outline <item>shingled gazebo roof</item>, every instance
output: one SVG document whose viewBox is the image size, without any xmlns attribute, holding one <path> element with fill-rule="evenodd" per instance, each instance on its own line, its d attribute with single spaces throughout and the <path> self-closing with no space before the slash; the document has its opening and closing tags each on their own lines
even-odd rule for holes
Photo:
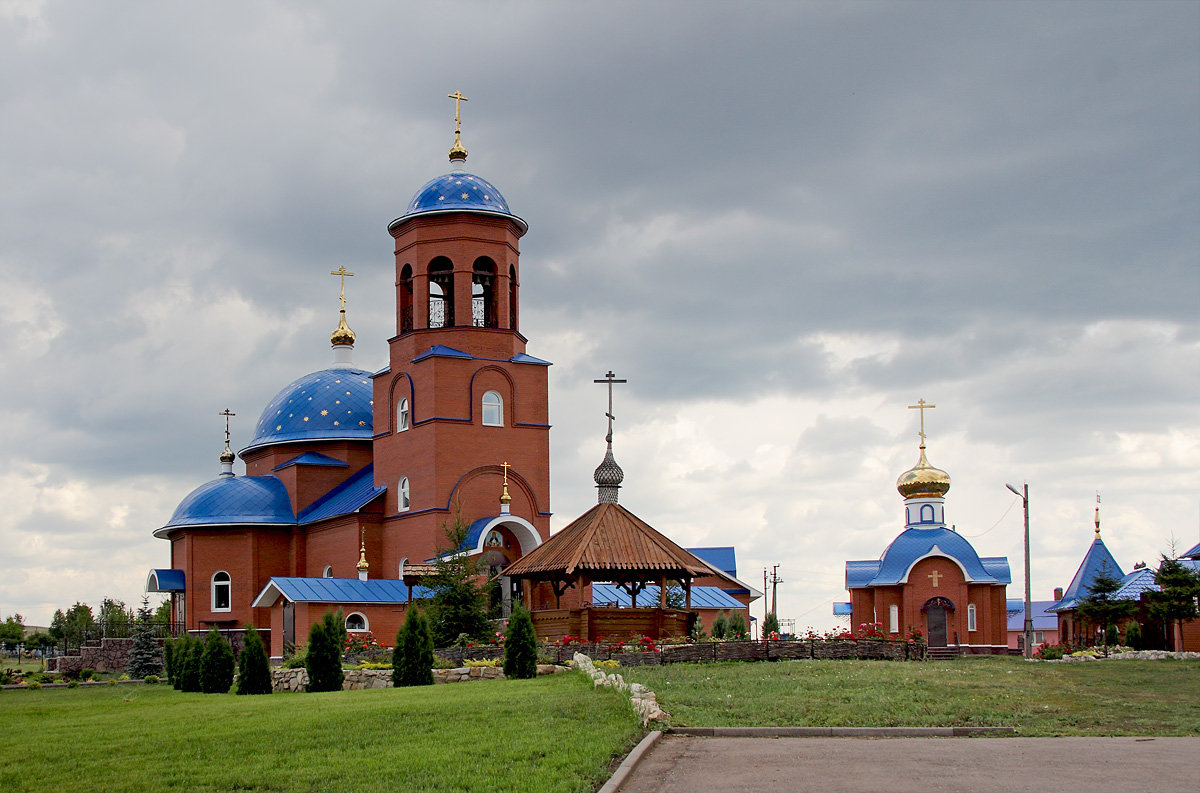
<svg viewBox="0 0 1200 793">
<path fill-rule="evenodd" d="M 617 581 L 655 580 L 661 577 L 688 579 L 714 573 L 710 566 L 654 529 L 618 503 L 600 503 L 582 515 L 561 531 L 508 567 L 503 574 L 511 577 L 547 580 L 561 580 L 585 576 L 594 580 Z"/>
</svg>

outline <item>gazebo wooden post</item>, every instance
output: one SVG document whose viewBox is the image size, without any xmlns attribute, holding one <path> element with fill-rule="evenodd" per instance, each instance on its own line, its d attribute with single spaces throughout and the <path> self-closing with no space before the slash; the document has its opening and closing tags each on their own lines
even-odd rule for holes
<svg viewBox="0 0 1200 793">
<path fill-rule="evenodd" d="M 684 578 L 683 584 L 685 595 L 685 607 L 687 611 L 691 612 L 691 594 L 692 578 Z"/>
<path fill-rule="evenodd" d="M 667 606 L 667 579 L 665 573 L 660 576 L 659 586 L 660 584 L 660 595 L 659 606 L 660 610 L 665 610 Z"/>
</svg>

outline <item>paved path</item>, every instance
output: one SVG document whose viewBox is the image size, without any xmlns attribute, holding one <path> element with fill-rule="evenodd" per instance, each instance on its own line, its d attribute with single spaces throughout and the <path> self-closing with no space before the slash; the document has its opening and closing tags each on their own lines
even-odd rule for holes
<svg viewBox="0 0 1200 793">
<path fill-rule="evenodd" d="M 723 738 L 666 735 L 642 759 L 619 790 L 625 793 L 778 793 L 882 791 L 886 793 L 950 793 L 954 791 L 1040 793 L 1050 790 L 1070 790 L 1082 793 L 1193 793 L 1200 790 L 1200 738 L 758 738 Z"/>
</svg>

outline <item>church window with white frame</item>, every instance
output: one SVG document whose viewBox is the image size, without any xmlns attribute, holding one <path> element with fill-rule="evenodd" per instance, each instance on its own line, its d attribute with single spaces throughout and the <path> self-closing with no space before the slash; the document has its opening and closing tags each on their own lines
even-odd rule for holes
<svg viewBox="0 0 1200 793">
<path fill-rule="evenodd" d="M 211 581 L 211 609 L 215 612 L 227 612 L 231 610 L 231 579 L 228 573 L 224 571 L 219 571 L 213 574 Z"/>
<path fill-rule="evenodd" d="M 369 630 L 367 619 L 362 613 L 355 612 L 348 615 L 345 619 L 345 627 L 348 632 L 363 632 Z"/>
<path fill-rule="evenodd" d="M 397 507 L 398 511 L 407 511 L 410 507 L 410 487 L 408 477 L 401 477 L 398 483 L 397 494 Z"/>
<path fill-rule="evenodd" d="M 396 416 L 396 431 L 401 432 L 409 429 L 409 403 L 407 399 L 402 397 L 397 403 Z"/>
<path fill-rule="evenodd" d="M 967 623 L 968 621 L 967 630 L 970 631 L 977 631 L 977 610 L 975 604 L 969 604 L 967 610 Z"/>
<path fill-rule="evenodd" d="M 503 417 L 503 400 L 500 394 L 493 390 L 485 393 L 482 398 L 482 423 L 486 426 L 504 426 Z"/>
<path fill-rule="evenodd" d="M 895 604 L 889 605 L 889 633 L 899 633 L 899 607 Z"/>
<path fill-rule="evenodd" d="M 322 578 L 333 578 L 333 569 L 331 565 L 327 565 L 324 569 Z"/>
</svg>

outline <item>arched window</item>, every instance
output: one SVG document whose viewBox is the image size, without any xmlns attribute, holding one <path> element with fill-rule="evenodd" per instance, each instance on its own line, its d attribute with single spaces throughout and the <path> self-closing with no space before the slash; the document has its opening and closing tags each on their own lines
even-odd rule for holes
<svg viewBox="0 0 1200 793">
<path fill-rule="evenodd" d="M 487 391 L 482 398 L 482 423 L 487 426 L 504 426 L 503 417 L 503 401 L 501 395 L 495 391 Z"/>
<path fill-rule="evenodd" d="M 894 604 L 889 606 L 889 633 L 899 633 L 899 610 L 898 605 Z"/>
<path fill-rule="evenodd" d="M 413 330 L 413 290 L 412 267 L 406 263 L 400 274 L 400 282 L 398 286 L 399 296 L 399 316 L 400 332 L 404 333 Z"/>
<path fill-rule="evenodd" d="M 931 523 L 935 521 L 935 515 L 934 506 L 927 504 L 921 505 L 920 516 L 920 523 Z"/>
<path fill-rule="evenodd" d="M 409 481 L 407 477 L 401 477 L 398 483 L 397 494 L 397 507 L 398 511 L 407 511 L 410 506 L 410 496 Z"/>
<path fill-rule="evenodd" d="M 324 568 L 323 575 L 324 578 L 333 578 L 333 569 L 331 565 L 328 565 Z"/>
<path fill-rule="evenodd" d="M 219 571 L 213 574 L 211 581 L 211 605 L 212 611 L 231 611 L 231 579 L 228 573 L 224 571 Z"/>
<path fill-rule="evenodd" d="M 967 631 L 977 631 L 977 612 L 975 604 L 969 604 L 967 610 Z"/>
<path fill-rule="evenodd" d="M 508 296 L 509 304 L 508 308 L 509 320 L 509 327 L 513 330 L 518 330 L 518 325 L 517 276 L 515 266 L 510 266 L 509 281 L 509 292 Z"/>
<path fill-rule="evenodd" d="M 497 327 L 495 292 L 496 266 L 492 260 L 486 257 L 481 257 L 475 261 L 473 268 L 472 293 L 472 324 L 477 327 Z"/>
<path fill-rule="evenodd" d="M 360 613 L 356 612 L 348 615 L 345 619 L 345 627 L 347 631 L 354 632 L 368 631 L 368 623 L 366 617 Z"/>
<path fill-rule="evenodd" d="M 399 432 L 409 429 L 409 404 L 407 398 L 402 397 L 397 401 L 396 416 L 396 431 Z"/>
<path fill-rule="evenodd" d="M 428 328 L 450 327 L 454 325 L 453 265 L 450 260 L 444 257 L 437 257 L 429 266 L 429 283 Z"/>
</svg>

